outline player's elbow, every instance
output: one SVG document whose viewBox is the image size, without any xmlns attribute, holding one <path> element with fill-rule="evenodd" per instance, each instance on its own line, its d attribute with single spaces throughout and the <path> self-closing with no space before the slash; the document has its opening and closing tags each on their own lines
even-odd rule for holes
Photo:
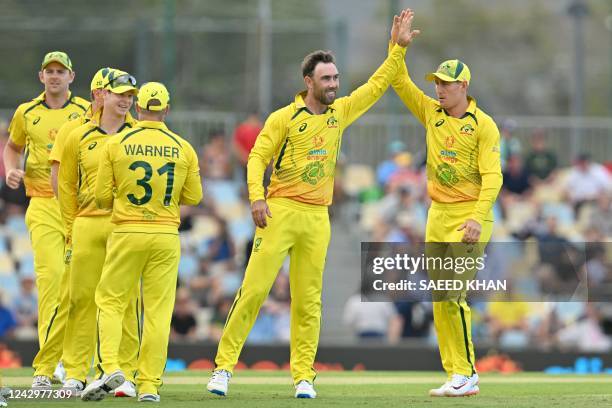
<svg viewBox="0 0 612 408">
<path fill-rule="evenodd" d="M 503 177 L 501 173 L 497 172 L 493 172 L 491 173 L 481 174 L 482 182 L 482 186 L 493 190 L 498 191 L 501 189 L 503 182 Z"/>
<path fill-rule="evenodd" d="M 183 195 L 180 200 L 179 204 L 184 205 L 195 206 L 199 205 L 203 198 L 203 194 L 201 190 L 193 194 L 187 195 Z"/>
</svg>

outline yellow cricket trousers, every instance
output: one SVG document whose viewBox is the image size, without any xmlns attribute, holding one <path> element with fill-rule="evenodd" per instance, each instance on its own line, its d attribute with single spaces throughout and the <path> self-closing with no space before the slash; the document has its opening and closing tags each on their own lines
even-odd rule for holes
<svg viewBox="0 0 612 408">
<path fill-rule="evenodd" d="M 66 327 L 64 344 L 63 361 L 67 377 L 85 382 L 91 366 L 96 343 L 96 324 L 97 310 L 95 300 L 95 291 L 101 276 L 106 255 L 107 243 L 114 226 L 110 221 L 111 215 L 106 216 L 78 217 L 74 221 L 72 237 L 72 268 L 69 282 L 70 296 L 69 318 Z M 122 319 L 123 323 L 123 334 L 119 351 L 120 366 L 126 375 L 126 379 L 133 382 L 136 369 L 139 346 L 140 326 L 138 297 L 140 289 L 138 285 L 132 294 Z"/>
<path fill-rule="evenodd" d="M 25 216 L 25 221 L 29 231 L 33 250 L 34 264 L 38 294 L 38 322 L 39 350 L 32 364 L 35 370 L 34 376 L 41 375 L 52 377 L 55 368 L 62 355 L 65 326 L 68 314 L 68 268 L 64 262 L 65 236 L 61 218 L 59 204 L 56 198 L 32 197 Z"/>
<path fill-rule="evenodd" d="M 272 214 L 265 229 L 257 228 L 255 234 L 253 248 L 242 285 L 237 294 L 228 316 L 215 360 L 216 369 L 224 369 L 231 372 L 236 364 L 245 341 L 287 255 L 290 256 L 291 325 L 290 346 L 290 360 L 292 376 L 295 383 L 304 380 L 313 381 L 316 375 L 313 365 L 318 345 L 320 328 L 322 280 L 327 250 L 330 238 L 330 225 L 327 207 L 307 204 L 284 198 L 270 198 L 267 202 Z"/>
<path fill-rule="evenodd" d="M 465 291 L 457 296 L 450 296 L 442 301 L 433 301 L 433 308 L 434 324 L 437 336 L 442 364 L 450 380 L 453 373 L 470 376 L 476 373 L 475 366 L 475 356 L 471 333 L 471 310 L 466 301 Z M 426 231 L 426 241 L 430 250 L 429 256 L 481 256 L 487 243 L 491 238 L 493 227 L 493 214 L 491 210 L 481 226 L 480 245 L 476 246 L 476 251 L 468 255 L 464 250 L 463 244 L 448 245 L 440 251 L 440 245 L 432 251 L 432 243 L 460 243 L 465 231 L 456 231 L 467 219 L 471 217 L 475 202 L 465 202 L 444 204 L 433 202 L 429 210 Z"/>
<path fill-rule="evenodd" d="M 130 225 L 117 225 L 111 235 L 107 255 L 99 284 L 96 289 L 95 298 L 98 309 L 98 333 L 99 339 L 98 362 L 104 373 L 111 373 L 121 368 L 119 350 L 122 339 L 122 319 L 138 285 L 142 284 L 143 324 L 141 345 L 138 360 L 136 382 L 139 393 L 158 393 L 166 361 L 171 318 L 174 305 L 180 255 L 180 243 L 177 228 L 153 224 L 143 225 L 132 224 Z"/>
</svg>

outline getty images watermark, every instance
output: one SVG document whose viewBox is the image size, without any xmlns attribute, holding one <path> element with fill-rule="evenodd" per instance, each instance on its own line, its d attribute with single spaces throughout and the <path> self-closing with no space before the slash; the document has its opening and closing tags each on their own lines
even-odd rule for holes
<svg viewBox="0 0 612 408">
<path fill-rule="evenodd" d="M 375 275 L 381 275 L 386 271 L 397 271 L 404 272 L 411 276 L 415 276 L 417 272 L 422 270 L 439 272 L 439 276 L 434 279 L 419 279 L 415 280 L 403 279 L 396 281 L 388 282 L 383 279 L 375 279 L 372 284 L 373 289 L 379 291 L 440 291 L 445 290 L 458 291 L 462 290 L 475 291 L 507 291 L 508 282 L 504 279 L 489 280 L 481 279 L 467 279 L 472 273 L 484 270 L 486 254 L 477 257 L 451 256 L 446 257 L 422 255 L 415 257 L 405 253 L 387 257 L 380 256 L 373 259 L 371 272 Z"/>
<path fill-rule="evenodd" d="M 442 243 L 362 243 L 361 260 L 361 292 L 363 301 L 440 301 L 467 298 L 476 301 L 514 301 L 531 302 L 554 301 L 609 301 L 612 297 L 612 271 L 607 260 L 612 258 L 612 243 L 522 242 L 493 242 L 486 244 Z"/>
</svg>

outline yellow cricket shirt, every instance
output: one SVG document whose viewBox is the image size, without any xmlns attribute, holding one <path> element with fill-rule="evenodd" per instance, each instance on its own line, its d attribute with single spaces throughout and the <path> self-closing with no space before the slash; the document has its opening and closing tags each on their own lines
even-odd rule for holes
<svg viewBox="0 0 612 408">
<path fill-rule="evenodd" d="M 89 106 L 89 102 L 79 97 L 70 94 L 66 104 L 58 109 L 51 109 L 45 102 L 44 92 L 32 101 L 19 105 L 11 121 L 9 128 L 10 139 L 15 145 L 25 146 L 24 157 L 24 167 L 25 173 L 24 182 L 27 196 L 34 197 L 54 197 L 55 195 L 51 186 L 49 156 L 59 129 L 66 121 L 74 121 L 79 124 L 79 118 L 85 113 Z"/>
<path fill-rule="evenodd" d="M 433 201 L 443 203 L 477 201 L 471 218 L 481 223 L 492 208 L 502 184 L 502 177 L 500 161 L 500 135 L 494 120 L 478 107 L 475 99 L 468 97 L 469 103 L 468 109 L 462 118 L 456 118 L 449 115 L 441 107 L 438 101 L 426 95 L 410 79 L 406 66 L 402 64 L 397 76 L 391 84 L 403 102 L 426 129 L 428 193 Z"/>
<path fill-rule="evenodd" d="M 72 131 L 66 138 L 62 152 L 58 177 L 60 207 L 65 225 L 67 234 L 70 235 L 74 218 L 81 216 L 97 216 L 110 214 L 109 209 L 100 209 L 95 205 L 94 191 L 101 154 L 106 143 L 114 135 L 109 135 L 94 122 L 90 121 Z M 128 112 L 124 124 L 118 133 L 125 128 L 132 128 L 136 122 Z"/>
<path fill-rule="evenodd" d="M 93 120 L 95 123 L 99 123 L 101 111 L 96 112 L 96 114 L 92 115 L 91 105 L 87 110 L 84 115 L 81 115 L 80 120 L 74 120 L 64 123 L 59 129 L 54 143 L 49 156 L 49 161 L 51 165 L 54 162 L 61 162 L 61 158 L 65 143 L 68 136 L 74 129 Z"/>
<path fill-rule="evenodd" d="M 142 224 L 178 227 L 180 223 L 180 204 L 196 205 L 202 200 L 202 189 L 197 154 L 188 142 L 168 129 L 164 123 L 152 121 L 139 121 L 133 129 L 126 130 L 110 138 L 103 150 L 99 165 L 95 191 L 95 197 L 98 207 L 104 209 L 113 209 L 112 222 L 116 224 Z"/>
<path fill-rule="evenodd" d="M 310 112 L 304 103 L 305 91 L 297 95 L 293 103 L 272 113 L 267 120 L 250 154 L 247 166 L 249 197 L 251 202 L 264 199 L 263 176 L 266 168 L 273 158 L 273 171 L 267 197 L 283 197 L 306 203 L 320 205 L 331 205 L 332 199 L 336 162 L 340 149 L 342 132 L 353 122 L 364 113 L 382 96 L 401 65 L 405 54 L 405 48 L 398 45 L 393 48 L 388 57 L 370 78 L 367 83 L 354 90 L 349 96 L 338 98 L 324 113 L 317 115 Z"/>
</svg>

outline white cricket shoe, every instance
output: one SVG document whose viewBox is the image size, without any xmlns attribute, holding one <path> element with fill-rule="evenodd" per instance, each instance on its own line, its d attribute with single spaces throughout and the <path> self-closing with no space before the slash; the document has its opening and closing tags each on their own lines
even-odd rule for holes
<svg viewBox="0 0 612 408">
<path fill-rule="evenodd" d="M 129 381 L 126 380 L 125 382 L 114 390 L 114 396 L 117 397 L 136 397 L 137 393 L 136 392 L 135 385 L 133 382 Z"/>
<path fill-rule="evenodd" d="M 81 399 L 85 401 L 98 401 L 104 399 L 107 394 L 111 392 L 125 382 L 125 376 L 121 370 L 118 370 L 108 375 L 104 374 L 101 378 L 94 381 L 83 390 L 81 394 Z"/>
<path fill-rule="evenodd" d="M 207 390 L 212 393 L 218 395 L 222 396 L 226 396 L 228 392 L 229 381 L 232 375 L 229 371 L 225 370 L 215 370 L 207 386 Z"/>
<path fill-rule="evenodd" d="M 296 391 L 295 392 L 295 398 L 309 398 L 311 399 L 316 398 L 316 393 L 314 389 L 313 384 L 305 380 L 301 380 L 295 387 Z"/>
<path fill-rule="evenodd" d="M 432 389 L 429 390 L 429 396 L 434 397 L 445 397 L 446 395 L 446 391 L 451 385 L 451 380 L 447 381 L 442 385 L 438 388 Z"/>
<path fill-rule="evenodd" d="M 40 376 L 34 376 L 31 388 L 34 389 L 48 389 L 52 387 L 51 383 L 51 379 L 49 377 L 42 375 L 38 375 Z"/>
<path fill-rule="evenodd" d="M 78 397 L 79 396 L 80 396 L 85 387 L 85 383 L 79 380 L 70 378 L 65 381 L 62 387 L 62 389 L 67 390 L 73 390 L 75 394 L 74 395 Z"/>
<path fill-rule="evenodd" d="M 2 387 L 1 389 L 0 387 L 0 407 L 7 407 L 8 405 L 7 400 L 12 394 L 12 392 L 10 388 L 6 387 Z"/>
<path fill-rule="evenodd" d="M 52 381 L 54 383 L 64 384 L 64 383 L 66 379 L 66 371 L 63 365 L 63 361 L 59 361 L 54 371 Z"/>
<path fill-rule="evenodd" d="M 138 394 L 138 401 L 141 402 L 148 402 L 159 403 L 160 401 L 160 396 L 157 394 L 146 393 L 142 394 Z"/>
<path fill-rule="evenodd" d="M 475 374 L 470 377 L 465 376 L 457 374 L 453 374 L 452 379 L 450 386 L 446 390 L 445 395 L 449 397 L 459 397 L 476 395 L 479 393 L 479 389 L 478 385 L 479 379 L 478 374 Z"/>
</svg>

